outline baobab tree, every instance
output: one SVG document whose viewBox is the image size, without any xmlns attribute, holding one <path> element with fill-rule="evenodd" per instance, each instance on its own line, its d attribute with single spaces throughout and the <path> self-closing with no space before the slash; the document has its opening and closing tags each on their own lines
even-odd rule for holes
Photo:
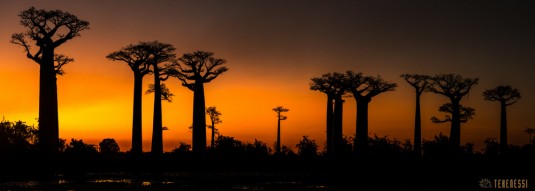
<svg viewBox="0 0 535 191">
<path fill-rule="evenodd" d="M 159 155 L 163 153 L 163 139 L 162 110 L 162 106 L 161 101 L 170 98 L 170 92 L 163 92 L 167 90 L 163 84 L 163 82 L 169 78 L 169 73 L 167 72 L 169 65 L 177 59 L 174 53 L 175 49 L 171 44 L 163 43 L 156 41 L 148 42 L 141 43 L 148 48 L 149 58 L 148 62 L 152 68 L 152 73 L 154 77 L 154 84 L 149 89 L 149 93 L 152 88 L 152 92 L 154 92 L 154 102 L 153 125 L 153 129 L 151 151 L 152 154 Z"/>
<path fill-rule="evenodd" d="M 280 106 L 273 108 L 273 112 L 274 110 L 277 114 L 277 116 L 276 116 L 278 120 L 277 135 L 276 152 L 278 154 L 282 153 L 281 152 L 281 148 L 280 133 L 280 124 L 281 120 L 286 120 L 287 118 L 287 116 L 281 114 L 281 113 L 290 111 L 289 110 L 289 109 L 283 107 L 283 106 Z"/>
<path fill-rule="evenodd" d="M 121 61 L 125 62 L 129 66 L 133 73 L 134 77 L 134 85 L 133 108 L 132 136 L 132 147 L 131 151 L 133 155 L 138 155 L 142 153 L 142 83 L 143 77 L 151 72 L 150 65 L 148 61 L 149 57 L 149 51 L 147 43 L 140 43 L 135 45 L 131 44 L 127 46 L 122 48 L 118 51 L 113 52 L 106 56 L 109 59 L 113 61 Z"/>
<path fill-rule="evenodd" d="M 414 74 L 403 74 L 400 76 L 415 89 L 416 97 L 415 117 L 414 140 L 414 152 L 419 156 L 421 153 L 421 121 L 420 102 L 420 98 L 422 94 L 428 90 L 428 86 L 430 85 L 429 80 L 430 77 L 426 75 Z"/>
<path fill-rule="evenodd" d="M 204 155 L 206 148 L 206 127 L 205 106 L 204 83 L 209 83 L 220 75 L 228 70 L 228 68 L 222 65 L 226 63 L 226 60 L 212 57 L 215 53 L 203 51 L 196 51 L 192 53 L 186 53 L 170 66 L 169 73 L 180 80 L 183 86 L 194 92 L 192 142 L 192 152 L 197 155 Z"/>
<path fill-rule="evenodd" d="M 436 117 L 432 117 L 431 119 L 433 123 L 437 123 L 452 122 L 453 120 L 452 118 L 454 110 L 453 109 L 453 105 L 450 103 L 446 103 L 439 107 L 439 111 L 442 112 L 449 114 L 450 115 L 446 115 L 444 119 L 439 119 Z M 472 119 L 475 114 L 475 109 L 470 107 L 465 107 L 461 105 L 459 105 L 459 111 L 460 111 L 459 115 L 460 121 L 461 123 L 465 123 L 470 119 Z"/>
<path fill-rule="evenodd" d="M 41 149 L 44 153 L 53 154 L 59 152 L 59 127 L 58 108 L 57 91 L 56 74 L 63 74 L 61 68 L 63 65 L 59 62 L 61 56 L 55 53 L 56 48 L 75 37 L 79 37 L 81 31 L 89 29 L 89 22 L 84 20 L 78 19 L 75 15 L 59 10 L 51 10 L 37 9 L 33 7 L 23 11 L 18 15 L 21 19 L 19 23 L 27 29 L 25 32 L 12 34 L 11 43 L 19 45 L 23 47 L 27 57 L 40 65 L 39 90 L 39 142 Z M 32 52 L 32 47 L 28 40 L 33 41 L 38 48 L 37 51 Z"/>
<path fill-rule="evenodd" d="M 508 147 L 507 134 L 507 120 L 506 107 L 511 105 L 517 102 L 521 97 L 520 93 L 517 89 L 507 85 L 505 86 L 498 86 L 493 89 L 484 90 L 483 95 L 485 100 L 494 101 L 499 101 L 501 110 L 500 119 L 500 145 L 502 152 Z"/>
<path fill-rule="evenodd" d="M 310 88 L 312 90 L 319 91 L 327 95 L 326 130 L 327 154 L 331 155 L 338 151 L 343 140 L 343 127 L 342 123 L 343 105 L 344 100 L 341 98 L 347 93 L 347 89 L 344 86 L 344 81 L 345 77 L 343 73 L 334 73 L 327 73 L 322 75 L 322 77 L 314 78 L 311 79 Z M 334 108 L 332 107 L 334 102 Z"/>
<path fill-rule="evenodd" d="M 431 83 L 428 90 L 434 93 L 446 96 L 450 99 L 452 112 L 451 115 L 450 145 L 450 147 L 456 148 L 460 148 L 460 137 L 461 115 L 461 107 L 460 102 L 463 97 L 468 94 L 470 90 L 474 85 L 478 84 L 479 78 L 463 78 L 462 76 L 453 74 L 438 74 L 431 78 L 430 77 Z"/>
<path fill-rule="evenodd" d="M 218 124 L 222 122 L 222 121 L 219 116 L 222 115 L 221 112 L 217 111 L 216 107 L 215 106 L 213 107 L 209 107 L 206 109 L 206 113 L 210 118 L 211 122 L 211 126 L 208 127 L 211 129 L 211 149 L 214 149 L 215 133 L 215 132 L 217 129 L 215 128 L 215 124 Z"/>
<path fill-rule="evenodd" d="M 529 140 L 528 144 L 532 144 L 533 143 L 532 138 L 532 133 L 535 133 L 535 129 L 526 127 L 527 128 L 523 131 L 528 134 L 529 134 Z"/>
<path fill-rule="evenodd" d="M 394 91 L 397 86 L 397 83 L 388 82 L 384 80 L 379 76 L 375 77 L 371 76 L 363 76 L 362 73 L 356 73 L 352 71 L 346 71 L 346 86 L 353 95 L 356 101 L 357 110 L 356 119 L 356 138 L 354 144 L 358 152 L 365 152 L 368 146 L 368 106 L 372 99 L 374 97 L 382 93 L 389 91 Z"/>
</svg>

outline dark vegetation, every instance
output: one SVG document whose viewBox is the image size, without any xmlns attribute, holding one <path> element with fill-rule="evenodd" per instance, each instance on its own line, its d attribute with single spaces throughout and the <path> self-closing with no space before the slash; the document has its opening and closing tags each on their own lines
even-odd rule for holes
<svg viewBox="0 0 535 191">
<path fill-rule="evenodd" d="M 305 135 L 297 145 L 282 145 L 280 138 L 281 121 L 288 119 L 283 113 L 290 110 L 281 106 L 272 109 L 277 113 L 278 126 L 277 139 L 274 150 L 262 141 L 244 142 L 218 132 L 215 125 L 222 122 L 221 113 L 214 107 L 205 108 L 204 86 L 228 70 L 224 65 L 226 60 L 214 57 L 214 53 L 205 51 L 195 51 L 176 58 L 173 45 L 156 41 L 128 45 L 106 56 L 109 60 L 125 62 L 133 71 L 134 83 L 132 132 L 132 150 L 123 152 L 113 138 L 106 138 L 97 145 L 90 145 L 81 140 L 73 139 L 68 142 L 59 138 L 58 126 L 56 76 L 64 74 L 62 66 L 75 60 L 55 52 L 55 48 L 72 39 L 88 28 L 89 23 L 66 12 L 39 10 L 33 7 L 20 13 L 21 23 L 27 30 L 21 33 L 13 34 L 11 42 L 23 47 L 27 57 L 40 65 L 39 127 L 30 126 L 21 121 L 13 122 L 3 120 L 0 124 L 0 163 L 7 167 L 0 174 L 1 179 L 25 179 L 57 177 L 59 173 L 74 179 L 83 178 L 89 173 L 122 172 L 126 173 L 203 172 L 215 172 L 278 173 L 283 176 L 287 173 L 304 173 L 311 176 L 309 180 L 316 181 L 335 189 L 339 187 L 380 188 L 392 187 L 413 188 L 420 184 L 429 188 L 436 188 L 436 183 L 453 188 L 459 185 L 470 185 L 464 189 L 475 188 L 471 184 L 483 176 L 500 176 L 515 169 L 515 176 L 523 177 L 533 172 L 532 162 L 535 158 L 535 146 L 531 135 L 535 130 L 527 128 L 525 132 L 530 135 L 528 144 L 521 146 L 507 144 L 506 107 L 516 103 L 520 96 L 519 91 L 509 86 L 498 86 L 483 93 L 484 99 L 501 103 L 500 141 L 490 138 L 485 141 L 484 150 L 475 151 L 472 143 L 460 144 L 461 123 L 465 123 L 475 115 L 475 109 L 461 104 L 461 100 L 478 82 L 479 78 L 467 78 L 454 74 L 438 74 L 434 76 L 415 74 L 400 75 L 416 90 L 416 105 L 414 139 L 402 141 L 387 137 L 369 136 L 368 107 L 374 97 L 390 91 L 394 91 L 398 84 L 387 81 L 379 76 L 369 76 L 349 70 L 344 73 L 333 72 L 311 79 L 310 89 L 327 94 L 326 123 L 326 143 L 319 143 Z M 172 94 L 163 82 L 170 77 L 175 77 L 194 94 L 192 129 L 192 144 L 181 143 L 171 152 L 163 152 L 162 122 L 161 100 L 172 101 Z M 450 136 L 439 134 L 431 140 L 421 140 L 420 96 L 427 91 L 447 97 L 451 101 L 438 108 L 447 115 L 444 119 L 432 118 L 435 123 L 451 122 Z M 154 75 L 154 82 L 146 92 L 155 94 L 152 145 L 150 153 L 144 153 L 141 148 L 141 109 L 142 78 L 147 75 Z M 352 96 L 357 102 L 355 136 L 346 137 L 342 134 L 343 98 Z M 211 145 L 207 147 L 206 128 L 211 128 Z M 37 52 L 32 53 L 30 44 L 38 45 Z M 211 126 L 206 123 L 206 114 L 211 118 Z M 325 144 L 324 150 L 318 150 L 318 144 Z M 58 30 L 66 33 L 57 35 Z"/>
</svg>

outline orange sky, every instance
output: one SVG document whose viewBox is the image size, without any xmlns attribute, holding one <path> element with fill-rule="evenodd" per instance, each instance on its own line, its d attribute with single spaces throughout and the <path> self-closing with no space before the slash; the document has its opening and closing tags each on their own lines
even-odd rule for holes
<svg viewBox="0 0 535 191">
<path fill-rule="evenodd" d="M 276 114 L 271 109 L 280 105 L 290 109 L 287 120 L 282 122 L 282 143 L 293 147 L 304 134 L 324 145 L 326 95 L 309 90 L 310 78 L 329 72 L 357 71 L 369 75 L 381 75 L 384 79 L 398 83 L 398 90 L 378 95 L 370 104 L 369 133 L 404 140 L 413 136 L 414 90 L 398 76 L 402 73 L 419 73 L 423 74 L 456 73 L 468 77 L 480 77 L 480 82 L 463 101 L 463 105 L 476 108 L 475 118 L 462 126 L 461 142 L 474 142 L 478 148 L 487 137 L 499 138 L 499 104 L 483 100 L 481 95 L 484 90 L 503 84 L 509 84 L 519 89 L 523 97 L 518 103 L 508 108 L 509 138 L 511 144 L 526 144 L 528 136 L 522 132 L 525 127 L 533 127 L 535 120 L 530 112 L 535 106 L 532 72 L 535 55 L 534 19 L 528 8 L 511 4 L 482 7 L 460 3 L 445 4 L 419 3 L 406 4 L 386 1 L 353 3 L 344 1 L 336 3 L 300 1 L 289 3 L 278 1 L 263 4 L 246 1 L 220 1 L 200 2 L 164 1 L 156 3 L 145 1 L 119 1 L 109 2 L 77 1 L 55 1 L 0 1 L 0 88 L 0 114 L 8 120 L 22 120 L 35 125 L 38 112 L 38 65 L 25 57 L 22 48 L 9 43 L 11 33 L 22 32 L 17 13 L 32 6 L 48 9 L 62 9 L 90 22 L 91 29 L 57 49 L 57 53 L 62 53 L 74 58 L 75 62 L 64 67 L 66 74 L 58 78 L 60 137 L 81 139 L 94 144 L 105 138 L 112 137 L 119 141 L 122 150 L 130 149 L 133 82 L 132 72 L 125 63 L 108 61 L 104 56 L 131 43 L 156 40 L 172 44 L 177 48 L 177 55 L 196 50 L 214 51 L 216 57 L 227 59 L 230 70 L 205 86 L 206 106 L 216 106 L 222 113 L 222 122 L 218 127 L 222 134 L 251 142 L 256 138 L 272 146 L 276 138 Z M 172 103 L 163 102 L 163 124 L 171 129 L 164 132 L 165 151 L 171 151 L 180 141 L 191 143 L 191 134 L 187 127 L 191 125 L 193 92 L 181 86 L 178 80 L 172 79 L 165 82 L 175 96 Z M 449 135 L 449 124 L 431 124 L 430 116 L 443 116 L 436 109 L 447 100 L 439 95 L 427 93 L 422 98 L 423 139 L 429 139 L 440 132 Z M 145 151 L 150 148 L 153 95 L 143 95 L 143 134 Z M 355 131 L 355 104 L 353 98 L 348 97 L 344 106 L 344 135 L 352 135 Z M 145 84 L 151 83 L 152 75 L 144 79 Z"/>
</svg>

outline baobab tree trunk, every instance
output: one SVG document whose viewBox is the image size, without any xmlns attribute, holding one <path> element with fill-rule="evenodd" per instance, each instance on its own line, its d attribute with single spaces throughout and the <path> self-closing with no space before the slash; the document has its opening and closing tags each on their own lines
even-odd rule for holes
<svg viewBox="0 0 535 191">
<path fill-rule="evenodd" d="M 500 126 L 500 146 L 503 153 L 507 148 L 508 146 L 507 133 L 507 126 L 506 105 L 505 101 L 501 101 L 500 103 L 501 107 Z"/>
<path fill-rule="evenodd" d="M 368 144 L 368 105 L 371 100 L 370 98 L 364 97 L 359 97 L 361 98 L 356 98 L 357 113 L 356 122 L 356 134 L 355 145 L 357 152 L 361 154 L 365 154 L 367 150 Z"/>
<path fill-rule="evenodd" d="M 196 156 L 200 156 L 204 154 L 206 147 L 206 128 L 205 107 L 204 90 L 202 82 L 196 82 L 194 86 L 194 97 L 193 116 L 192 143 L 192 150 Z M 196 81 L 201 81 L 200 79 Z"/>
<path fill-rule="evenodd" d="M 277 134 L 277 138 L 276 153 L 279 154 L 280 154 L 281 150 L 280 134 L 280 124 L 281 118 L 279 113 L 278 119 Z"/>
<path fill-rule="evenodd" d="M 163 149 L 162 120 L 162 115 L 161 92 L 161 88 L 159 72 L 158 66 L 154 66 L 154 71 L 153 73 L 155 78 L 154 85 L 154 103 L 153 124 L 153 128 L 152 141 L 151 152 L 156 155 L 159 155 L 163 153 Z"/>
<path fill-rule="evenodd" d="M 40 64 L 40 70 L 39 109 L 39 140 L 41 149 L 45 154 L 55 155 L 59 150 L 59 130 L 58 107 L 57 91 L 56 76 L 56 72 L 54 66 L 54 51 L 45 48 L 42 57 L 42 61 Z"/>
<path fill-rule="evenodd" d="M 342 148 L 343 134 L 343 104 L 344 100 L 339 96 L 335 98 L 334 109 L 333 124 L 334 122 L 333 129 L 333 141 L 333 152 L 335 156 L 341 153 Z"/>
<path fill-rule="evenodd" d="M 215 123 L 213 119 L 211 122 L 212 123 L 212 127 L 211 132 L 212 130 L 211 135 L 211 148 L 214 149 L 214 142 L 215 144 L 214 140 L 215 136 L 214 138 L 215 134 Z"/>
<path fill-rule="evenodd" d="M 414 142 L 414 151 L 417 156 L 420 156 L 421 154 L 421 121 L 420 102 L 420 95 L 417 91 L 416 99 L 416 103 L 415 120 Z"/>
<path fill-rule="evenodd" d="M 139 74 L 134 74 L 134 90 L 133 107 L 133 111 L 132 134 L 132 147 L 131 151 L 133 155 L 140 155 L 142 152 L 142 80 L 143 76 Z"/>
<path fill-rule="evenodd" d="M 327 148 L 326 151 L 328 156 L 331 156 L 333 153 L 333 114 L 334 116 L 333 109 L 333 100 L 332 96 L 327 95 L 327 102 L 326 125 L 326 144 Z"/>
<path fill-rule="evenodd" d="M 460 128 L 461 124 L 460 115 L 460 105 L 459 100 L 452 100 L 452 116 L 450 134 L 450 143 L 451 147 L 455 150 L 460 148 Z"/>
</svg>

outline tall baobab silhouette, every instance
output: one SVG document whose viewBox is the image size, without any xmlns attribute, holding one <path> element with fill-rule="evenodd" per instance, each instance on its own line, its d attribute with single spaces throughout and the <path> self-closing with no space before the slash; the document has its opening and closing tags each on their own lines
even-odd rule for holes
<svg viewBox="0 0 535 191">
<path fill-rule="evenodd" d="M 278 154 L 280 154 L 281 150 L 280 132 L 280 124 L 281 120 L 286 120 L 287 118 L 287 116 L 281 114 L 281 113 L 290 111 L 288 110 L 290 109 L 285 108 L 282 106 L 278 106 L 272 109 L 272 110 L 276 112 L 277 114 L 278 121 L 277 134 L 276 152 Z"/>
<path fill-rule="evenodd" d="M 206 114 L 209 115 L 211 122 L 211 126 L 208 127 L 211 129 L 211 149 L 214 149 L 215 133 L 216 130 L 215 125 L 221 123 L 222 121 L 219 116 L 222 115 L 220 111 L 217 111 L 216 107 L 215 106 L 213 107 L 208 107 L 206 110 Z"/>
<path fill-rule="evenodd" d="M 501 102 L 500 103 L 501 112 L 500 117 L 500 147 L 503 152 L 508 146 L 507 135 L 507 120 L 506 107 L 511 105 L 517 102 L 521 97 L 520 93 L 517 89 L 507 85 L 505 86 L 498 86 L 493 89 L 484 90 L 483 95 L 485 100 Z"/>
<path fill-rule="evenodd" d="M 526 127 L 527 128 L 523 131 L 528 134 L 529 134 L 529 140 L 528 144 L 532 144 L 533 142 L 532 137 L 532 133 L 535 133 L 535 129 Z"/>
<path fill-rule="evenodd" d="M 310 88 L 312 90 L 319 91 L 326 94 L 327 96 L 326 132 L 327 152 L 328 155 L 334 155 L 340 148 L 341 144 L 343 140 L 343 136 L 342 132 L 343 128 L 342 124 L 343 102 L 342 96 L 348 91 L 344 86 L 343 79 L 344 81 L 345 77 L 343 73 L 327 73 L 322 75 L 322 77 L 313 78 L 311 79 Z M 333 102 L 334 104 L 334 110 L 333 107 Z"/>
<path fill-rule="evenodd" d="M 478 84 L 479 78 L 463 78 L 462 76 L 454 74 L 438 74 L 431 78 L 430 77 L 431 83 L 429 87 L 429 91 L 438 94 L 443 95 L 449 98 L 451 103 L 452 114 L 451 119 L 450 142 L 450 146 L 454 148 L 460 148 L 460 135 L 461 117 L 460 102 L 463 97 L 468 94 L 472 86 Z"/>
<path fill-rule="evenodd" d="M 187 53 L 178 59 L 178 61 L 173 63 L 170 68 L 171 75 L 179 79 L 182 83 L 182 85 L 194 92 L 193 117 L 192 142 L 192 151 L 195 155 L 199 156 L 204 154 L 206 149 L 206 125 L 205 106 L 204 87 L 204 83 L 209 83 L 220 75 L 228 70 L 228 68 L 222 65 L 226 63 L 226 60 L 212 57 L 215 53 L 203 51 L 196 51 L 192 53 Z"/>
<path fill-rule="evenodd" d="M 152 68 L 152 73 L 154 76 L 154 84 L 149 88 L 149 92 L 154 91 L 154 102 L 153 125 L 153 129 L 151 151 L 152 154 L 159 155 L 163 153 L 163 139 L 162 110 L 162 106 L 161 101 L 170 98 L 170 93 L 165 87 L 162 82 L 169 78 L 169 74 L 167 73 L 167 69 L 171 62 L 175 61 L 176 57 L 174 53 L 175 49 L 171 44 L 164 43 L 157 41 L 150 42 L 143 42 L 142 44 L 148 48 L 149 58 L 148 62 Z"/>
<path fill-rule="evenodd" d="M 414 151 L 419 157 L 421 154 L 421 121 L 420 102 L 420 98 L 422 94 L 428 90 L 428 86 L 430 85 L 429 80 L 430 76 L 425 75 L 413 74 L 402 74 L 401 77 L 405 79 L 407 83 L 408 83 L 415 89 L 416 95 L 415 119 L 414 138 Z"/>
<path fill-rule="evenodd" d="M 131 44 L 127 46 L 122 48 L 118 51 L 113 52 L 106 56 L 109 59 L 113 61 L 121 61 L 126 62 L 133 72 L 134 76 L 134 85 L 133 108 L 132 136 L 132 147 L 131 151 L 133 155 L 138 155 L 142 153 L 142 83 L 143 77 L 151 72 L 149 63 L 148 62 L 149 56 L 148 47 L 145 45 L 148 43 L 140 43 L 135 45 Z"/>
<path fill-rule="evenodd" d="M 59 152 L 59 129 L 58 108 L 57 91 L 56 74 L 63 74 L 61 60 L 61 56 L 57 56 L 55 53 L 56 48 L 75 37 L 80 36 L 80 32 L 89 28 L 89 22 L 84 20 L 78 19 L 75 15 L 59 10 L 51 10 L 37 9 L 33 7 L 23 11 L 18 15 L 21 19 L 19 23 L 28 30 L 21 33 L 16 33 L 11 36 L 11 43 L 19 45 L 23 47 L 27 57 L 40 65 L 39 90 L 39 141 L 41 149 L 44 153 L 53 154 Z M 32 48 L 28 40 L 35 41 L 35 45 L 39 48 L 36 52 L 32 53 Z M 56 66 L 55 62 L 59 63 Z M 72 60 L 65 63 L 71 62 Z"/>
<path fill-rule="evenodd" d="M 356 132 L 355 147 L 358 152 L 365 153 L 367 149 L 368 145 L 368 105 L 372 98 L 382 93 L 389 91 L 394 91 L 398 84 L 385 81 L 379 76 L 375 77 L 371 76 L 363 76 L 362 73 L 356 73 L 352 71 L 346 71 L 346 86 L 353 95 L 356 101 L 357 108 L 356 121 Z"/>
</svg>

